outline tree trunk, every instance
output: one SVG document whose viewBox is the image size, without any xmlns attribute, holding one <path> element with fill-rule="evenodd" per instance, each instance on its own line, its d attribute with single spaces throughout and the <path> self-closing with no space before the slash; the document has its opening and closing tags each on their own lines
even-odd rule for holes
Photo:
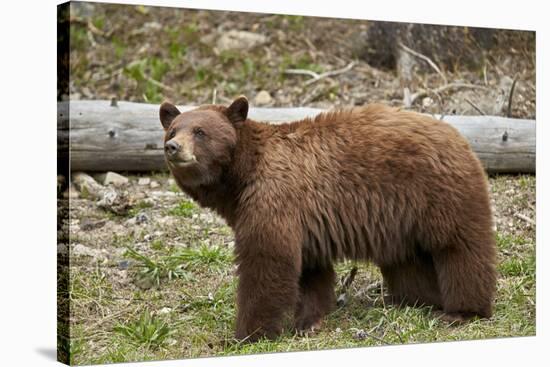
<svg viewBox="0 0 550 367">
<path fill-rule="evenodd" d="M 125 102 L 118 102 L 116 106 L 111 106 L 110 101 L 100 100 L 96 101 L 77 101 L 69 102 L 58 102 L 58 154 L 62 154 L 70 147 L 70 171 L 146 171 L 167 169 L 163 154 L 163 132 L 158 115 L 159 105 Z M 520 173 L 535 173 L 535 122 L 531 120 L 514 119 L 492 116 L 444 116 L 443 121 L 455 126 L 467 139 L 489 173 Z M 319 109 L 299 107 L 301 108 L 251 108 L 249 115 L 251 119 L 273 123 L 280 123 L 314 116 L 323 111 Z M 184 111 L 194 107 L 184 107 L 179 110 Z"/>
</svg>

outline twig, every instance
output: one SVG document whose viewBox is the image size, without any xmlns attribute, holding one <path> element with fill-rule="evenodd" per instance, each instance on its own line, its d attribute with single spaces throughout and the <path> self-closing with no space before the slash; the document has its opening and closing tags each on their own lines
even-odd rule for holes
<svg viewBox="0 0 550 367">
<path fill-rule="evenodd" d="M 320 76 L 319 74 L 310 70 L 304 69 L 287 69 L 283 72 L 286 74 L 306 75 L 310 76 L 315 79 L 319 78 Z"/>
<path fill-rule="evenodd" d="M 450 83 L 442 86 L 433 90 L 420 90 L 410 96 L 410 105 L 405 104 L 405 100 L 404 103 L 405 107 L 410 107 L 418 99 L 427 96 L 430 92 L 438 94 L 450 89 L 458 89 L 462 88 L 479 89 L 486 90 L 487 88 L 483 86 L 465 83 Z"/>
<path fill-rule="evenodd" d="M 355 66 L 355 62 L 350 62 L 346 67 L 339 69 L 319 74 L 310 70 L 304 69 L 288 69 L 283 72 L 287 74 L 305 75 L 309 76 L 313 79 L 308 80 L 305 84 L 306 86 L 314 83 L 325 78 L 338 75 L 346 72 L 350 70 Z"/>
<path fill-rule="evenodd" d="M 214 88 L 212 94 L 212 103 L 213 105 L 216 104 L 217 94 L 217 90 L 218 89 Z"/>
<path fill-rule="evenodd" d="M 404 43 L 399 43 L 399 46 L 405 51 L 411 54 L 412 55 L 422 59 L 428 63 L 441 77 L 446 84 L 447 80 L 445 76 L 440 69 L 429 57 L 411 49 L 403 44 Z"/>
<path fill-rule="evenodd" d="M 507 112 L 507 117 L 511 117 L 511 109 L 513 97 L 513 95 L 518 78 L 517 75 L 516 76 L 514 79 L 510 90 L 509 97 Z"/>
<path fill-rule="evenodd" d="M 465 101 L 469 104 L 478 112 L 482 115 L 486 115 L 481 109 L 472 102 L 469 98 L 465 98 Z"/>
<path fill-rule="evenodd" d="M 345 277 L 343 280 L 342 291 L 344 291 L 345 292 L 350 286 L 354 279 L 356 275 L 358 270 L 357 266 L 354 266 L 351 270 Z"/>
<path fill-rule="evenodd" d="M 144 75 L 144 77 L 147 81 L 156 86 L 160 88 L 174 93 L 175 89 L 160 82 L 147 75 Z"/>
<path fill-rule="evenodd" d="M 520 213 L 514 213 L 514 217 L 515 216 L 533 225 L 536 225 L 536 222 L 532 219 Z"/>
</svg>

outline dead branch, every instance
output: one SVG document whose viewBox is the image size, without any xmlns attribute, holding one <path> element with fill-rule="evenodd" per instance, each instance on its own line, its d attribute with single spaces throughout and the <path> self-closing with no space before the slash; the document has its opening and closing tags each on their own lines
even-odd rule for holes
<svg viewBox="0 0 550 367">
<path fill-rule="evenodd" d="M 433 90 L 428 90 L 422 89 L 415 93 L 410 96 L 408 103 L 411 103 L 408 105 L 406 104 L 405 97 L 403 103 L 406 108 L 410 108 L 414 103 L 417 99 L 422 98 L 428 96 L 430 92 L 437 94 L 441 93 L 450 89 L 458 89 L 465 88 L 486 90 L 487 88 L 483 86 L 465 83 L 450 83 L 442 86 Z"/>
<path fill-rule="evenodd" d="M 532 219 L 520 213 L 514 213 L 514 217 L 515 216 L 518 218 L 523 220 L 528 223 L 532 225 L 536 225 L 536 222 Z"/>
<path fill-rule="evenodd" d="M 483 111 L 468 98 L 465 98 L 465 101 L 471 106 L 478 112 L 482 115 L 486 115 Z"/>
<path fill-rule="evenodd" d="M 514 79 L 510 90 L 509 97 L 507 112 L 507 117 L 511 117 L 511 110 L 513 98 L 513 95 L 518 78 L 517 75 Z"/>
<path fill-rule="evenodd" d="M 422 59 L 428 63 L 441 77 L 443 79 L 444 83 L 447 83 L 447 80 L 445 76 L 437 65 L 428 57 L 418 52 L 413 50 L 402 43 L 400 41 L 399 45 L 403 50 L 411 54 L 412 55 Z"/>
<path fill-rule="evenodd" d="M 346 67 L 339 69 L 319 74 L 310 70 L 304 69 L 288 69 L 283 72 L 289 74 L 306 75 L 312 78 L 305 83 L 306 86 L 312 84 L 321 80 L 325 78 L 334 76 L 345 73 L 350 70 L 355 66 L 355 62 L 350 62 Z"/>
</svg>

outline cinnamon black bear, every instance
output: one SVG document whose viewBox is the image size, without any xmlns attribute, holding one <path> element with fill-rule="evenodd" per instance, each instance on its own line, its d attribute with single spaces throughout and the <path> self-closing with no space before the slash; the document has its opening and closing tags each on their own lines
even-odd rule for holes
<svg viewBox="0 0 550 367">
<path fill-rule="evenodd" d="M 236 338 L 254 340 L 262 336 L 273 338 L 280 334 L 285 313 L 292 310 L 297 330 L 307 330 L 316 326 L 335 304 L 333 262 L 342 259 L 359 259 L 372 261 L 379 266 L 393 301 L 399 304 L 425 304 L 441 310 L 447 320 L 464 321 L 474 316 L 491 317 L 496 283 L 495 256 L 496 252 L 487 182 L 482 166 L 467 142 L 452 126 L 426 116 L 376 104 L 364 107 L 332 111 L 291 123 L 272 125 L 248 119 L 248 100 L 240 96 L 229 106 L 207 105 L 182 113 L 171 103 L 163 103 L 160 108 L 160 119 L 165 130 L 165 155 L 167 164 L 181 189 L 203 206 L 216 210 L 234 230 L 236 241 L 235 249 L 239 280 L 237 302 Z"/>
</svg>

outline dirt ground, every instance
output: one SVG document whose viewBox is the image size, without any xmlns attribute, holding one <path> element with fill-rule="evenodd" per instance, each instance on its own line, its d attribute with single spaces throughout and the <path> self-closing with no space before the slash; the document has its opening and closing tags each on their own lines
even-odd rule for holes
<svg viewBox="0 0 550 367">
<path fill-rule="evenodd" d="M 98 206 L 98 200 L 89 190 L 73 188 L 60 196 L 71 197 L 69 219 L 60 229 L 70 231 L 70 246 L 58 245 L 59 254 L 70 254 L 71 266 L 69 292 L 60 294 L 71 299 L 71 362 L 79 364 L 166 359 L 346 347 L 535 335 L 535 175 L 502 175 L 489 177 L 499 252 L 499 278 L 495 314 L 491 320 L 478 320 L 463 326 L 449 326 L 434 318 L 426 308 L 395 308 L 383 303 L 380 272 L 369 264 L 357 264 L 360 270 L 350 288 L 344 291 L 341 280 L 337 288 L 342 301 L 318 334 L 301 336 L 288 332 L 276 341 L 242 345 L 233 341 L 236 281 L 232 261 L 233 234 L 223 220 L 209 210 L 200 208 L 181 192 L 166 172 L 142 174 L 122 173 L 129 182 L 105 186 L 126 199 L 128 206 L 117 212 Z M 255 106 L 306 106 L 326 108 L 380 102 L 405 108 L 405 89 L 394 70 L 375 68 L 355 56 L 358 35 L 367 28 L 370 22 L 277 15 L 219 12 L 83 3 L 73 10 L 71 26 L 71 78 L 69 99 L 113 99 L 158 103 L 165 99 L 187 106 L 212 102 L 226 103 L 239 94 L 246 94 Z M 411 93 L 424 92 L 409 108 L 419 111 L 439 114 L 506 115 L 510 91 L 516 79 L 511 116 L 535 119 L 535 45 L 518 42 L 500 46 L 483 54 L 483 67 L 473 70 L 461 65 L 444 70 L 447 82 L 478 86 L 437 91 L 445 84 L 433 69 L 417 74 L 408 88 Z M 355 264 L 348 261 L 337 266 L 338 277 L 345 277 Z M 338 69 L 343 72 L 309 83 L 313 76 Z M 299 74 L 289 73 L 289 68 L 302 70 Z M 95 176 L 100 185 L 103 177 Z M 244 35 L 233 30 L 250 32 Z"/>
</svg>

